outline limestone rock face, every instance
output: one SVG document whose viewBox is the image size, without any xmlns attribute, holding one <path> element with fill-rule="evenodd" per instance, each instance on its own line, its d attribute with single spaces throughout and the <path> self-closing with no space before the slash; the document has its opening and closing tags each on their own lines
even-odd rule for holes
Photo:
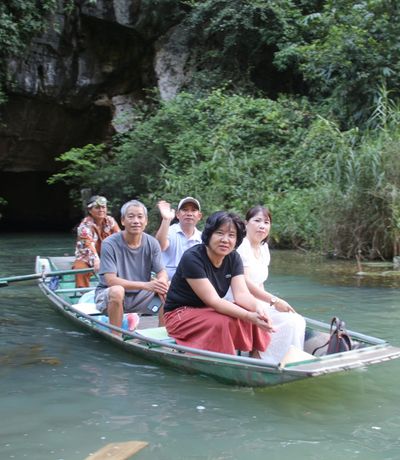
<svg viewBox="0 0 400 460">
<path fill-rule="evenodd" d="M 189 37 L 183 25 L 178 25 L 172 29 L 156 43 L 156 50 L 154 62 L 154 66 L 157 77 L 159 91 L 162 99 L 169 100 L 174 98 L 182 87 L 190 80 L 190 72 L 186 67 L 187 62 L 189 55 Z"/>
<path fill-rule="evenodd" d="M 183 14 L 175 1 L 156 2 L 133 0 L 99 0 L 92 2 L 75 0 L 76 8 L 72 13 L 65 13 L 61 7 L 64 2 L 60 1 L 60 9 L 51 19 L 51 27 L 46 34 L 35 38 L 23 59 L 10 59 L 7 64 L 11 84 L 7 90 L 9 102 L 0 108 L 4 123 L 0 130 L 0 169 L 10 171 L 26 171 L 40 169 L 45 165 L 50 172 L 54 167 L 52 158 L 71 147 L 103 140 L 106 135 L 113 132 L 112 118 L 115 110 L 112 99 L 117 97 L 117 105 L 121 106 L 121 98 L 126 97 L 132 103 L 141 98 L 143 89 L 155 86 L 157 82 L 153 67 L 154 51 L 154 42 L 171 28 Z"/>
<path fill-rule="evenodd" d="M 115 132 L 132 128 L 132 122 L 128 114 L 135 103 L 143 98 L 144 90 L 159 85 L 162 96 L 168 98 L 175 94 L 183 78 L 179 74 L 183 71 L 184 56 L 177 56 L 184 46 L 176 50 L 174 57 L 168 57 L 168 49 L 164 49 L 162 43 L 168 48 L 168 39 L 160 40 L 164 36 L 168 37 L 185 14 L 179 2 L 168 0 L 157 2 L 146 0 L 99 0 L 92 2 L 85 0 L 74 0 L 74 11 L 66 13 L 63 9 L 64 1 L 59 0 L 59 9 L 50 20 L 51 26 L 46 33 L 33 39 L 24 57 L 20 59 L 9 59 L 7 66 L 10 83 L 7 89 L 8 102 L 0 107 L 0 195 L 10 203 L 3 213 L 5 219 L 11 215 L 19 215 L 19 196 L 18 187 L 10 187 L 10 183 L 16 185 L 20 179 L 30 173 L 45 178 L 61 167 L 54 161 L 55 157 L 73 147 L 102 142 Z M 159 57 L 155 59 L 156 42 Z M 44 179 L 42 186 L 48 188 Z"/>
</svg>

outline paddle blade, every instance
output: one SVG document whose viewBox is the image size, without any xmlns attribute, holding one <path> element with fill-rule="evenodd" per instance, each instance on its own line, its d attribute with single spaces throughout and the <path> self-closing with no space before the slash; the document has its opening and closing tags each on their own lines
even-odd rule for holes
<svg viewBox="0 0 400 460">
<path fill-rule="evenodd" d="M 108 459 L 119 460 L 126 460 L 132 457 L 136 453 L 148 445 L 148 442 L 136 441 L 131 441 L 127 442 L 111 443 L 105 446 L 98 451 L 91 455 L 84 460 L 104 460 Z"/>
</svg>

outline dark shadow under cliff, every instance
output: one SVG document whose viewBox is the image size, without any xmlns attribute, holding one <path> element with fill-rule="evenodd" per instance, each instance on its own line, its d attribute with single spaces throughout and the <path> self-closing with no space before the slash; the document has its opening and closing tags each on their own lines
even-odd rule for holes
<svg viewBox="0 0 400 460">
<path fill-rule="evenodd" d="M 6 172 L 0 172 L 0 195 L 6 199 L 9 204 L 1 208 L 0 232 L 5 231 L 9 232 L 38 230 L 45 231 L 71 231 L 81 217 L 80 210 L 73 207 L 68 196 L 68 191 L 66 186 L 60 184 L 50 187 L 46 182 L 49 174 L 35 171 L 18 173 Z"/>
</svg>

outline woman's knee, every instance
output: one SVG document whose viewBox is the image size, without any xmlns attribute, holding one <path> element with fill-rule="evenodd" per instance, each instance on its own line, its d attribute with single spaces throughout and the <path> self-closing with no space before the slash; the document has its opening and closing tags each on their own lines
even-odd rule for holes
<svg viewBox="0 0 400 460">
<path fill-rule="evenodd" d="M 297 329 L 300 330 L 304 330 L 306 326 L 306 322 L 304 318 L 300 315 L 295 313 L 295 314 L 290 313 L 288 316 L 290 319 L 290 323 L 292 327 Z"/>
</svg>

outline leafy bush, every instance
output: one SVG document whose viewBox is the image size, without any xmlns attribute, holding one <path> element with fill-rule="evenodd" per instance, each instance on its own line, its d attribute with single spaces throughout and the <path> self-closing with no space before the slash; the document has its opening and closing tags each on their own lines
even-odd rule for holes
<svg viewBox="0 0 400 460">
<path fill-rule="evenodd" d="M 88 186 L 109 194 L 115 200 L 120 202 L 137 196 L 152 206 L 162 197 L 176 204 L 183 196 L 192 195 L 200 198 L 205 215 L 219 209 L 229 209 L 244 214 L 247 209 L 256 203 L 263 203 L 284 208 L 282 204 L 287 202 L 287 210 L 293 213 L 295 196 L 297 196 L 296 209 L 298 224 L 288 229 L 286 217 L 280 224 L 278 217 L 276 228 L 281 228 L 284 237 L 276 239 L 287 245 L 303 245 L 314 238 L 316 225 L 299 226 L 305 219 L 299 217 L 308 215 L 308 222 L 312 221 L 307 202 L 300 200 L 300 190 L 314 187 L 314 180 L 309 173 L 309 167 L 315 160 L 300 148 L 313 118 L 306 103 L 283 98 L 279 101 L 226 94 L 221 90 L 215 90 L 207 98 L 197 99 L 192 95 L 183 93 L 173 101 L 161 103 L 159 110 L 154 115 L 145 118 L 113 148 L 106 161 L 99 150 L 93 150 L 93 146 L 73 150 L 61 156 L 60 160 L 69 162 L 68 170 L 53 177 L 51 181 L 62 180 L 77 187 Z"/>
<path fill-rule="evenodd" d="M 303 29 L 304 45 L 295 40 L 289 48 L 282 49 L 281 55 L 277 54 L 275 62 L 283 64 L 286 60 L 291 63 L 295 59 L 312 93 L 323 106 L 325 115 L 330 114 L 338 118 L 343 126 L 348 128 L 357 124 L 364 124 L 369 118 L 379 96 L 379 90 L 383 83 L 393 92 L 393 97 L 400 96 L 400 49 L 398 45 L 398 39 L 400 31 L 400 7 L 398 2 L 383 0 L 352 2 L 345 0 L 326 0 L 320 12 L 303 17 Z"/>
<path fill-rule="evenodd" d="M 104 168 L 107 160 L 107 156 L 104 144 L 95 145 L 89 144 L 81 148 L 74 148 L 60 155 L 56 160 L 67 164 L 60 172 L 53 175 L 48 179 L 48 183 L 51 185 L 57 182 L 63 182 L 68 185 L 72 186 L 70 193 L 71 197 L 77 205 L 80 203 L 80 187 L 87 187 L 91 188 L 98 193 L 104 193 L 102 185 L 105 180 L 96 173 Z"/>
<path fill-rule="evenodd" d="M 384 0 L 363 1 L 356 3 L 343 0 L 305 1 L 285 0 L 281 2 L 230 0 L 186 0 L 187 16 L 184 23 L 190 36 L 190 57 L 188 65 L 193 77 L 186 88 L 193 93 L 182 93 L 172 101 L 160 103 L 153 113 L 136 113 L 135 128 L 123 136 L 116 136 L 110 146 L 87 146 L 81 149 L 73 149 L 60 159 L 69 163 L 67 169 L 52 179 L 65 181 L 72 186 L 76 197 L 79 186 L 84 186 L 105 194 L 117 203 L 137 196 L 152 208 L 161 197 L 176 204 L 184 195 L 194 195 L 201 200 L 205 215 L 221 207 L 242 213 L 256 202 L 271 206 L 274 221 L 273 238 L 280 246 L 312 248 L 351 258 L 360 251 L 366 257 L 387 257 L 400 252 L 400 222 L 398 152 L 400 110 L 394 101 L 398 100 L 400 88 L 400 49 L 398 45 L 400 6 L 395 2 Z"/>
<path fill-rule="evenodd" d="M 192 91 L 198 91 L 202 94 L 224 82 L 229 82 L 229 87 L 236 92 L 246 92 L 253 95 L 262 89 L 268 97 L 275 97 L 278 91 L 286 90 L 292 92 L 301 76 L 295 72 L 286 72 L 273 65 L 274 53 L 292 43 L 302 42 L 301 26 L 302 11 L 293 0 L 283 0 L 279 2 L 231 0 L 207 0 L 200 2 L 191 2 L 193 9 L 187 17 L 185 24 L 191 40 L 191 58 L 188 66 L 194 70 L 192 74 L 193 78 L 188 88 Z"/>
<path fill-rule="evenodd" d="M 329 125 L 332 131 L 331 136 L 338 139 L 336 145 L 340 145 L 339 149 L 327 151 L 320 174 L 323 178 L 320 189 L 321 203 L 318 210 L 324 235 L 323 238 L 326 250 L 344 257 L 353 257 L 359 253 L 366 258 L 389 258 L 398 253 L 400 238 L 400 166 L 398 160 L 398 150 L 400 143 L 400 131 L 398 123 L 400 112 L 398 108 L 380 106 L 379 113 L 385 115 L 379 120 L 383 123 L 379 128 L 367 132 L 362 136 L 355 136 L 353 132 L 340 133 L 335 126 Z M 380 123 L 375 115 L 374 124 Z"/>
<path fill-rule="evenodd" d="M 190 2 L 192 9 L 184 22 L 191 37 L 191 58 L 188 65 L 192 73 L 192 80 L 188 85 L 188 90 L 201 94 L 223 82 L 229 82 L 229 88 L 236 93 L 262 94 L 275 99 L 278 93 L 309 96 L 318 105 L 320 114 L 327 118 L 339 120 L 342 129 L 350 129 L 356 125 L 362 127 L 370 117 L 379 95 L 379 87 L 384 83 L 396 98 L 400 96 L 400 49 L 398 45 L 400 30 L 400 4 L 394 1 L 382 0 L 351 2 L 344 0 L 305 1 L 285 0 L 279 2 L 232 0 L 207 0 L 199 2 Z"/>
</svg>

